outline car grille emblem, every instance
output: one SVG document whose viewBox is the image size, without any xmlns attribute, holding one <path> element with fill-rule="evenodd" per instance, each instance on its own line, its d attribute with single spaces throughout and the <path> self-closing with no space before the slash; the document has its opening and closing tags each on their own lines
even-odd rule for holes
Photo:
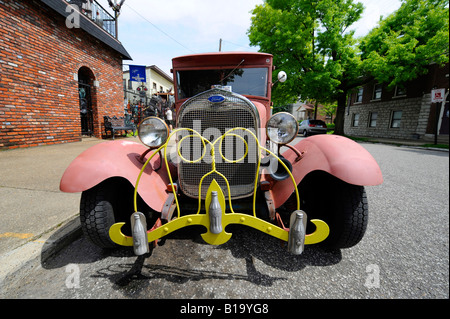
<svg viewBox="0 0 450 319">
<path fill-rule="evenodd" d="M 223 102 L 225 101 L 225 97 L 222 95 L 213 95 L 209 97 L 208 96 L 208 101 L 214 104 L 218 104 Z"/>
</svg>

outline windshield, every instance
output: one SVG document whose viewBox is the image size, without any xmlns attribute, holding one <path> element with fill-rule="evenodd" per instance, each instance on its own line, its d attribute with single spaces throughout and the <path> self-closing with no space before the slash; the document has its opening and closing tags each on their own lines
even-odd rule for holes
<svg viewBox="0 0 450 319">
<path fill-rule="evenodd" d="M 238 69 L 209 70 L 200 70 L 178 71 L 177 74 L 178 98 L 181 99 L 188 98 L 212 88 L 212 87 L 217 85 L 226 86 L 230 88 L 232 92 L 244 95 L 250 95 L 267 97 L 267 84 L 268 68 L 242 68 Z"/>
</svg>

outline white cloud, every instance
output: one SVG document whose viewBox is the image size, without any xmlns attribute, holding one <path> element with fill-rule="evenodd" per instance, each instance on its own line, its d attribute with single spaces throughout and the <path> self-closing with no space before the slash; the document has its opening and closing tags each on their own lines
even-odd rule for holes
<svg viewBox="0 0 450 319">
<path fill-rule="evenodd" d="M 261 4 L 264 0 L 233 0 L 223 1 L 201 0 L 174 0 L 160 1 L 138 0 L 125 0 L 119 19 L 119 38 L 134 60 L 130 63 L 151 65 L 155 64 L 168 73 L 170 69 L 172 58 L 180 55 L 215 51 L 219 50 L 219 39 L 223 38 L 222 51 L 243 50 L 257 51 L 249 47 L 249 41 L 246 33 L 250 26 L 251 20 L 251 11 L 257 4 Z M 97 0 L 104 8 L 111 12 L 107 0 Z"/>
<path fill-rule="evenodd" d="M 393 12 L 399 8 L 401 4 L 400 0 L 358 0 L 363 4 L 365 8 L 362 16 L 360 20 L 350 27 L 351 30 L 355 30 L 355 36 L 357 37 L 366 35 L 370 30 L 377 26 L 381 16 L 386 17 Z"/>
<path fill-rule="evenodd" d="M 246 38 L 245 46 L 249 44 L 246 33 L 250 25 L 251 10 L 264 0 L 253 0 L 249 1 L 237 0 L 220 1 L 202 0 L 177 0 L 159 1 L 137 0 L 129 0 L 124 3 L 119 20 L 119 27 L 126 24 L 135 28 L 137 33 L 141 30 L 157 37 L 163 34 L 168 41 L 176 40 L 194 51 L 201 51 L 212 41 L 218 45 L 219 38 L 227 39 L 232 42 Z M 102 1 L 107 5 L 107 0 Z"/>
<path fill-rule="evenodd" d="M 245 22 L 250 16 L 249 11 L 254 8 L 257 3 L 262 3 L 264 0 L 249 0 L 245 1 L 241 0 L 216 1 L 206 0 L 175 0 L 159 1 L 137 0 L 127 0 L 122 9 L 122 18 L 126 18 L 128 23 L 134 19 L 135 15 L 130 8 L 134 9 L 151 21 L 156 24 L 167 24 L 174 23 L 187 24 L 195 22 L 206 23 L 211 23 L 218 22 L 219 24 L 226 23 L 230 23 L 244 26 L 250 23 Z"/>
<path fill-rule="evenodd" d="M 264 0 L 168 0 L 163 1 L 145 0 L 125 0 L 119 19 L 119 39 L 134 59 L 131 63 L 150 65 L 155 64 L 168 73 L 171 67 L 171 59 L 179 55 L 217 51 L 219 47 L 219 39 L 223 38 L 222 51 L 228 51 L 240 50 L 247 51 L 256 51 L 256 48 L 250 48 L 247 33 L 251 23 L 251 11 Z M 365 8 L 362 18 L 349 29 L 356 30 L 356 36 L 366 35 L 378 22 L 381 15 L 386 16 L 400 7 L 400 0 L 358 0 L 364 4 Z M 104 8 L 111 12 L 107 0 L 97 0 Z"/>
</svg>

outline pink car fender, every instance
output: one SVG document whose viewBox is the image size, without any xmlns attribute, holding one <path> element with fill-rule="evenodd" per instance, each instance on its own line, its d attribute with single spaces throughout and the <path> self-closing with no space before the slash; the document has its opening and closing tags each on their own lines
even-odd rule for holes
<svg viewBox="0 0 450 319">
<path fill-rule="evenodd" d="M 382 173 L 377 163 L 370 153 L 357 143 L 345 137 L 333 135 L 316 135 L 302 140 L 293 147 L 302 155 L 301 160 L 295 161 L 298 156 L 294 151 L 289 149 L 281 154 L 293 164 L 292 174 L 298 184 L 308 173 L 314 171 L 324 171 L 350 184 L 365 186 L 380 185 L 383 181 Z M 291 179 L 288 179 L 275 183 L 272 189 L 272 197 L 277 208 L 287 200 L 294 190 L 294 186 Z"/>
<path fill-rule="evenodd" d="M 138 176 L 143 165 L 138 159 L 141 154 L 149 148 L 141 144 L 129 141 L 110 141 L 95 145 L 82 153 L 71 163 L 65 171 L 60 182 L 60 190 L 69 193 L 81 192 L 91 188 L 103 181 L 112 177 L 122 177 L 128 180 L 134 187 Z M 169 180 L 164 160 L 160 169 L 156 171 L 152 169 L 160 166 L 160 155 L 155 155 L 147 166 L 140 180 L 138 188 L 138 192 L 144 201 L 153 209 L 160 212 L 168 196 L 167 187 Z M 172 176 L 176 177 L 176 171 L 171 171 Z M 145 160 L 149 158 L 151 152 L 147 155 Z"/>
</svg>

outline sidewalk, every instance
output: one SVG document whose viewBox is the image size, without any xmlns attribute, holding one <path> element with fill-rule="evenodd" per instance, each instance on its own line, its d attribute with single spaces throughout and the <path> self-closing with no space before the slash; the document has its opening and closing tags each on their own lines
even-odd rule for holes
<svg viewBox="0 0 450 319">
<path fill-rule="evenodd" d="M 373 143 L 377 143 L 393 145 L 408 147 L 411 147 L 423 149 L 434 150 L 447 152 L 450 150 L 449 149 L 433 147 L 433 142 L 421 140 L 400 140 L 396 139 L 378 138 L 367 138 L 367 142 Z M 426 147 L 422 145 L 431 145 Z"/>
<path fill-rule="evenodd" d="M 81 235 L 80 226 L 78 216 L 81 193 L 70 194 L 64 193 L 59 190 L 60 179 L 70 162 L 86 149 L 98 143 L 107 141 L 94 138 L 84 138 L 81 142 L 4 151 L 0 151 L 0 210 L 1 214 L 0 235 L 0 290 L 4 281 L 8 276 L 14 280 L 20 280 L 18 273 L 25 275 L 30 268 L 39 266 L 42 261 Z M 418 147 L 425 143 L 422 141 L 406 141 L 382 139 L 369 139 L 370 142 Z M 139 142 L 138 138 L 130 137 L 129 140 Z M 448 151 L 448 149 L 435 149 L 441 151 Z"/>
<path fill-rule="evenodd" d="M 10 150 L 0 152 L 0 251 L 0 289 L 5 278 L 19 270 L 23 270 L 40 265 L 41 259 L 44 260 L 63 245 L 81 235 L 81 231 L 78 216 L 81 193 L 70 194 L 61 192 L 59 188 L 60 179 L 71 161 L 88 148 L 98 143 L 108 141 L 95 138 L 84 138 L 81 142 L 36 147 Z M 126 139 L 138 142 L 138 138 L 131 137 Z"/>
</svg>

